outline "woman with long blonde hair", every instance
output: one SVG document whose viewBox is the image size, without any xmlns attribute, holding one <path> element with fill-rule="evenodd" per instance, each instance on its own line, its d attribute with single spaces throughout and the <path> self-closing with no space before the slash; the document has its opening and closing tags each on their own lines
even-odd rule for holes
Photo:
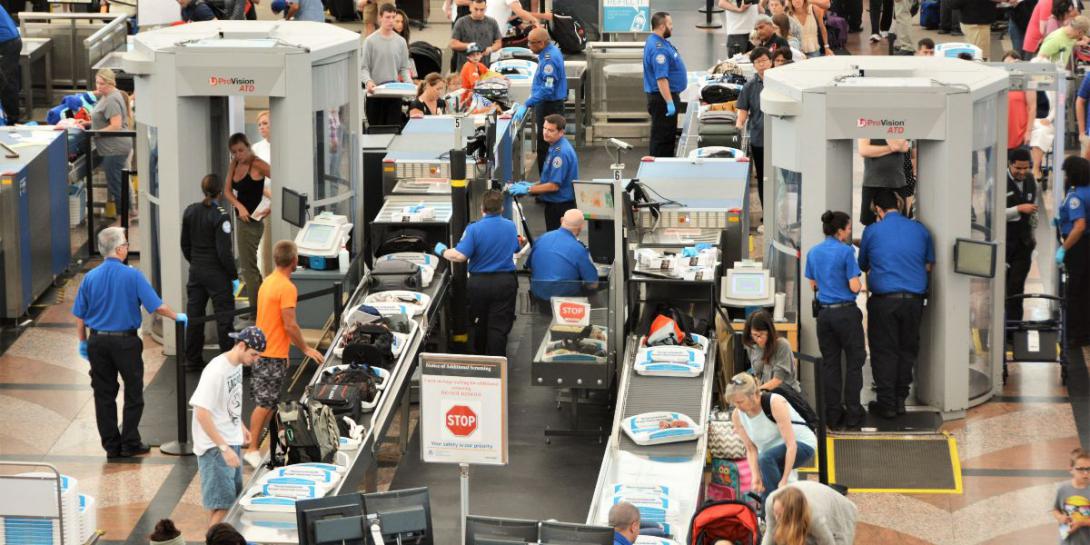
<svg viewBox="0 0 1090 545">
<path fill-rule="evenodd" d="M 796 488 L 786 487 L 776 497 L 772 507 L 778 523 L 773 535 L 773 544 L 778 545 L 814 545 L 815 539 L 810 535 L 811 517 L 810 507 L 803 493 Z"/>
</svg>

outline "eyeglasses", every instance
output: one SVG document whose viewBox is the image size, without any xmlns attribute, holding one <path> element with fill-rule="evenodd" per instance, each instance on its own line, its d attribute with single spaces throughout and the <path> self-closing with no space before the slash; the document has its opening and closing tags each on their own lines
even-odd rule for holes
<svg viewBox="0 0 1090 545">
<path fill-rule="evenodd" d="M 1080 472 L 1085 473 L 1090 472 L 1090 467 L 1074 467 L 1073 469 L 1078 472 Z"/>
<path fill-rule="evenodd" d="M 730 384 L 736 386 L 743 386 L 747 383 L 746 382 L 745 380 L 739 378 L 735 378 L 730 381 Z"/>
</svg>

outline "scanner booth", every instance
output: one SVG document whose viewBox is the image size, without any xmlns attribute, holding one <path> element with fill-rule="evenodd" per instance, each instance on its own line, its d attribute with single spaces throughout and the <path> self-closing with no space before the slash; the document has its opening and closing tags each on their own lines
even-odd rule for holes
<svg viewBox="0 0 1090 545">
<path fill-rule="evenodd" d="M 823 240 L 820 217 L 825 210 L 842 210 L 856 218 L 853 239 L 863 236 L 858 224 L 859 197 L 853 193 L 856 138 L 896 138 L 912 140 L 918 151 L 916 217 L 931 231 L 937 259 L 930 277 L 930 297 L 922 318 L 920 352 L 913 385 L 915 404 L 932 407 L 946 418 L 962 417 L 966 409 L 991 397 L 1002 385 L 1005 232 L 1007 72 L 965 60 L 924 57 L 824 57 L 767 71 L 762 99 L 766 132 L 766 261 L 777 281 L 777 291 L 787 292 L 787 319 L 799 321 L 800 351 L 820 355 L 816 337 L 816 321 L 810 310 L 813 293 L 802 274 L 806 252 Z M 994 247 L 994 276 L 974 276 L 958 271 L 973 267 L 985 269 Z M 959 246 L 961 269 L 956 271 L 955 246 Z M 864 387 L 864 403 L 871 392 Z"/>
<path fill-rule="evenodd" d="M 308 195 L 311 216 L 327 211 L 348 217 L 348 222 L 361 226 L 361 158 L 358 142 L 362 115 L 359 75 L 359 35 L 331 25 L 307 22 L 261 21 L 212 21 L 179 26 L 138 34 L 123 61 L 124 70 L 135 77 L 138 167 L 144 181 L 140 188 L 141 210 L 145 211 L 141 266 L 170 307 L 183 310 L 188 265 L 178 249 L 182 214 L 188 205 L 201 200 L 200 180 L 209 172 L 225 176 L 230 159 L 227 144 L 230 134 L 242 130 L 243 96 L 268 97 L 271 117 L 272 203 L 270 216 L 272 241 L 295 238 L 297 229 L 282 217 L 283 189 Z M 356 254 L 362 247 L 363 238 L 357 230 L 349 248 Z M 164 328 L 168 350 L 173 350 L 173 328 Z"/>
</svg>

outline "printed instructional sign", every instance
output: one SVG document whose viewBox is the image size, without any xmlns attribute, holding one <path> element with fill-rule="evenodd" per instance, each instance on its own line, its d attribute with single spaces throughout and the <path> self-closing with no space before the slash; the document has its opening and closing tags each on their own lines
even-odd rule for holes
<svg viewBox="0 0 1090 545">
<path fill-rule="evenodd" d="M 425 462 L 505 465 L 508 460 L 506 369 L 507 361 L 504 357 L 425 353 L 420 355 L 421 375 L 420 388 L 421 406 L 420 421 L 422 458 Z"/>
<path fill-rule="evenodd" d="M 603 32 L 609 33 L 618 32 L 650 32 L 650 0 L 602 0 L 602 10 Z"/>
</svg>

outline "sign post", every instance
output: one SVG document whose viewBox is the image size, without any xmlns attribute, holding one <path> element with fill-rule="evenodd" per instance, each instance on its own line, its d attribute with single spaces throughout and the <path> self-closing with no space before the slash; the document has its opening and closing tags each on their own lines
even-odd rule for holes
<svg viewBox="0 0 1090 545">
<path fill-rule="evenodd" d="M 469 464 L 504 465 L 508 464 L 507 361 L 505 357 L 424 353 L 420 355 L 421 381 L 421 406 L 420 423 L 422 460 L 427 463 L 454 463 L 459 464 L 461 512 L 461 532 L 463 545 L 465 537 L 465 521 L 468 514 L 469 494 Z"/>
</svg>

